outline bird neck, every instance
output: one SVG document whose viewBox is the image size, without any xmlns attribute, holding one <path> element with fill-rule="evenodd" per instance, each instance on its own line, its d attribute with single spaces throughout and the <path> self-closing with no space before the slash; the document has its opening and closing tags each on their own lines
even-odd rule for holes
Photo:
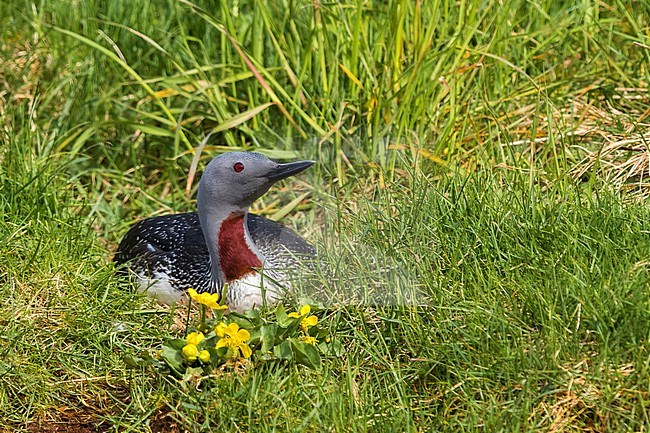
<svg viewBox="0 0 650 433">
<path fill-rule="evenodd" d="M 221 272 L 224 278 L 225 282 L 231 282 L 251 273 L 262 267 L 263 258 L 250 236 L 247 225 L 247 212 L 242 213 L 233 213 L 221 222 L 217 238 L 219 261 Z"/>
<path fill-rule="evenodd" d="M 205 206 L 203 201 L 199 201 L 199 217 L 202 229 L 209 252 L 210 258 L 210 269 L 212 288 L 212 292 L 222 292 L 224 285 L 252 272 L 261 267 L 264 259 L 252 240 L 247 227 L 247 208 L 228 208 L 224 206 Z"/>
<path fill-rule="evenodd" d="M 198 214 L 201 227 L 209 253 L 210 263 L 210 267 L 211 293 L 222 293 L 226 280 L 221 269 L 218 243 L 219 233 L 221 229 L 221 225 L 231 214 L 236 213 L 244 214 L 246 209 L 238 209 L 221 205 L 216 206 L 212 205 L 210 201 L 202 197 L 200 184 L 197 200 Z"/>
</svg>

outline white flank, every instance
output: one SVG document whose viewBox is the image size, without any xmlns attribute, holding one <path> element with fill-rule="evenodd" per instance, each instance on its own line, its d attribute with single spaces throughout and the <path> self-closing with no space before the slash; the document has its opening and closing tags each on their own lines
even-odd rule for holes
<svg viewBox="0 0 650 433">
<path fill-rule="evenodd" d="M 138 272 L 137 277 L 140 287 L 139 291 L 145 293 L 149 296 L 156 299 L 160 304 L 173 305 L 185 297 L 183 292 L 174 289 L 169 282 L 167 274 L 155 272 L 152 279 L 146 274 Z"/>
</svg>

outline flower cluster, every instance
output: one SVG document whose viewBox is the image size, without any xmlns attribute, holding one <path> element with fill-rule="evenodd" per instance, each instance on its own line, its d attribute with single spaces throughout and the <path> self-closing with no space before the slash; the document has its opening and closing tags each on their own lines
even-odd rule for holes
<svg viewBox="0 0 650 433">
<path fill-rule="evenodd" d="M 208 350 L 204 349 L 199 351 L 199 345 L 205 338 L 203 333 L 199 332 L 194 332 L 189 334 L 186 338 L 187 343 L 182 349 L 182 354 L 185 359 L 190 362 L 194 362 L 197 358 L 203 363 L 209 362 L 211 356 Z"/>
<path fill-rule="evenodd" d="M 240 329 L 238 323 L 227 324 L 221 320 L 211 333 L 206 337 L 202 332 L 192 332 L 186 336 L 181 352 L 184 363 L 190 365 L 194 365 L 198 360 L 200 365 L 208 364 L 214 359 L 211 352 L 215 352 L 217 358 L 223 360 L 243 358 L 249 358 L 252 353 L 252 349 L 248 346 L 247 342 L 250 338 L 250 333 L 244 329 Z M 221 348 L 225 348 L 225 351 L 220 351 Z"/>
<path fill-rule="evenodd" d="M 321 354 L 336 355 L 342 351 L 340 344 L 330 339 L 318 326 L 319 318 L 313 313 L 310 305 L 302 305 L 297 312 L 286 313 L 284 307 L 280 304 L 273 312 L 252 310 L 242 314 L 231 312 L 226 315 L 227 306 L 219 304 L 219 294 L 199 293 L 190 288 L 187 293 L 192 302 L 196 302 L 200 308 L 200 316 L 197 323 L 188 323 L 188 328 L 193 329 L 182 339 L 169 339 L 164 342 L 158 358 L 148 361 L 180 377 L 199 374 L 209 374 L 216 368 L 231 361 L 247 361 L 247 365 L 253 365 L 249 360 L 257 362 L 267 362 L 275 360 L 295 362 L 311 368 L 318 368 L 321 362 Z M 192 317 L 188 310 L 188 319 Z"/>
<path fill-rule="evenodd" d="M 192 364 L 198 359 L 201 363 L 205 364 L 209 362 L 211 358 L 209 348 L 214 349 L 221 359 L 249 358 L 253 352 L 246 342 L 250 339 L 250 333 L 245 329 L 240 329 L 236 322 L 227 323 L 222 320 L 208 333 L 208 338 L 201 332 L 191 332 L 186 338 L 186 344 L 181 351 L 185 362 Z M 217 313 L 217 318 L 221 318 L 224 310 L 229 308 L 225 305 L 219 305 L 219 294 L 198 293 L 193 289 L 189 289 L 188 293 L 191 299 L 201 306 L 201 318 L 198 328 L 206 330 L 210 328 L 206 322 L 205 311 L 206 307 Z M 200 350 L 201 345 L 208 348 Z M 225 351 L 218 351 L 225 347 Z"/>
</svg>

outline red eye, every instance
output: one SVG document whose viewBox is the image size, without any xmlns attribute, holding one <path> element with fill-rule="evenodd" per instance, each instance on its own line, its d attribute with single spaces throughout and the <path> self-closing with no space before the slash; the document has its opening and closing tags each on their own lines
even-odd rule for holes
<svg viewBox="0 0 650 433">
<path fill-rule="evenodd" d="M 234 171 L 238 173 L 243 171 L 244 169 L 244 165 L 240 162 L 236 162 L 233 167 Z"/>
</svg>

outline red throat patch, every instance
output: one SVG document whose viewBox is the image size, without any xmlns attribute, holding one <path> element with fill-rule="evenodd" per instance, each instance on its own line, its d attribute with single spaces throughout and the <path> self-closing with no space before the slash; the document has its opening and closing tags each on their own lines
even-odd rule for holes
<svg viewBox="0 0 650 433">
<path fill-rule="evenodd" d="M 218 245 L 221 267 L 227 283 L 254 272 L 254 268 L 261 268 L 262 264 L 259 258 L 250 248 L 246 240 L 244 225 L 245 224 L 244 215 L 240 215 L 224 220 L 221 225 L 218 237 Z"/>
</svg>

